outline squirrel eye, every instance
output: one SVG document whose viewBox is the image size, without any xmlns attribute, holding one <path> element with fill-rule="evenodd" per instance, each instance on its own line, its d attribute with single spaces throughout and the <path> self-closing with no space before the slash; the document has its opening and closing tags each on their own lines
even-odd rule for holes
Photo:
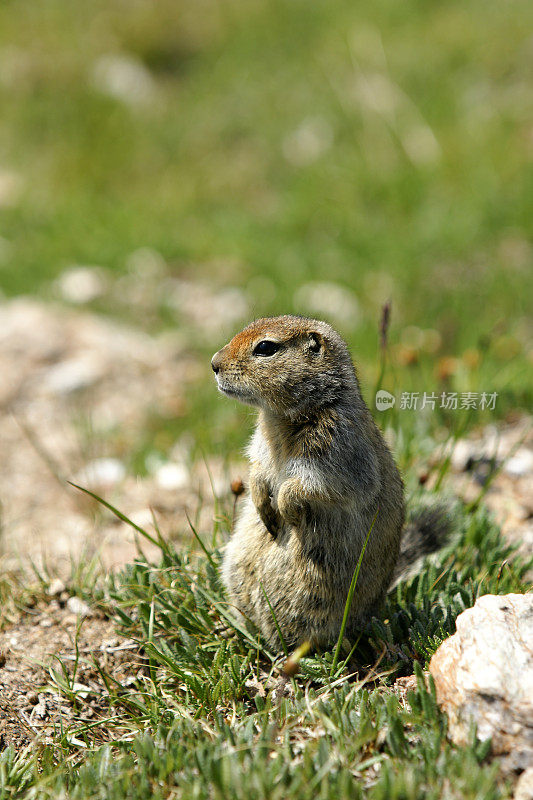
<svg viewBox="0 0 533 800">
<path fill-rule="evenodd" d="M 310 342 L 309 347 L 312 353 L 317 353 L 321 350 L 321 338 L 318 334 L 314 332 L 310 334 Z"/>
<path fill-rule="evenodd" d="M 264 340 L 259 342 L 253 350 L 253 354 L 259 356 L 271 356 L 279 350 L 281 346 L 279 343 L 272 341 L 268 340 Z"/>
</svg>

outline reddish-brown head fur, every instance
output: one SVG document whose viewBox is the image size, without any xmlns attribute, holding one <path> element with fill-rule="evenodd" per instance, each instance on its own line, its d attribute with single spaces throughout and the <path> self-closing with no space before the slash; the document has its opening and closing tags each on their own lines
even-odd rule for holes
<svg viewBox="0 0 533 800">
<path fill-rule="evenodd" d="M 212 363 L 219 389 L 226 394 L 247 403 L 265 408 L 277 413 L 292 416 L 305 413 L 335 402 L 343 388 L 354 386 L 354 370 L 346 345 L 339 335 L 326 322 L 293 316 L 256 319 L 213 356 Z"/>
</svg>

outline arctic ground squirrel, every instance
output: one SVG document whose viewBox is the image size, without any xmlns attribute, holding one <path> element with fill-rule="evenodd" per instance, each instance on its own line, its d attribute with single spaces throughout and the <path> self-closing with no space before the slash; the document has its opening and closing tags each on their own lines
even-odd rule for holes
<svg viewBox="0 0 533 800">
<path fill-rule="evenodd" d="M 328 323 L 293 315 L 255 320 L 213 356 L 212 364 L 219 390 L 229 397 L 260 408 L 257 424 L 248 449 L 250 463 L 249 490 L 244 497 L 231 538 L 223 554 L 222 577 L 232 603 L 257 626 L 271 647 L 280 648 L 279 629 L 287 647 L 294 647 L 308 639 L 314 647 L 328 647 L 337 641 L 350 585 L 364 543 L 373 522 L 351 606 L 346 635 L 352 639 L 379 610 L 392 580 L 421 555 L 437 550 L 445 536 L 437 520 L 427 517 L 405 527 L 404 485 L 391 453 L 362 397 L 356 372 L 346 343 Z"/>
</svg>

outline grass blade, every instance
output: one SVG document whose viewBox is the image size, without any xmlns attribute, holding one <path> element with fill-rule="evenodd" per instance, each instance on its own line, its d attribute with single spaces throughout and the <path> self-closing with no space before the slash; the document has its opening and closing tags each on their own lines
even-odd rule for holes
<svg viewBox="0 0 533 800">
<path fill-rule="evenodd" d="M 157 547 L 162 550 L 167 550 L 167 545 L 162 539 L 159 541 L 121 512 L 111 504 L 90 490 L 71 481 L 67 481 L 70 485 L 86 494 L 94 499 L 113 513 L 116 517 L 130 526 Z"/>
<path fill-rule="evenodd" d="M 331 669 L 331 676 L 335 672 L 338 662 L 342 643 L 355 590 L 362 562 L 369 538 L 375 523 L 379 511 L 379 507 L 375 514 L 367 534 L 355 569 L 352 578 L 345 606 L 343 617 Z"/>
<path fill-rule="evenodd" d="M 279 637 L 286 657 L 288 659 L 289 655 L 288 649 L 285 642 L 279 625 L 277 619 L 275 612 L 271 604 L 265 589 L 264 590 L 263 582 L 259 581 L 260 586 L 268 605 Z"/>
<path fill-rule="evenodd" d="M 192 532 L 199 544 L 211 565 L 217 571 L 217 566 L 214 561 L 211 554 L 207 548 L 205 544 L 196 530 L 190 518 L 188 513 L 186 512 L 187 521 Z"/>
</svg>

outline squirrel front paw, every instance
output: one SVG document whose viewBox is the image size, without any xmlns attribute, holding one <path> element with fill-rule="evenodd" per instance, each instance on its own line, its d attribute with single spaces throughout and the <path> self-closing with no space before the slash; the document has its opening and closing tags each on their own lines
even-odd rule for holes
<svg viewBox="0 0 533 800">
<path fill-rule="evenodd" d="M 277 537 L 280 531 L 282 524 L 282 522 L 279 515 L 273 507 L 270 501 L 268 504 L 264 504 L 257 508 L 260 517 L 267 530 L 273 538 Z"/>
<path fill-rule="evenodd" d="M 256 476 L 252 476 L 250 484 L 252 500 L 256 508 L 262 522 L 269 533 L 275 539 L 279 533 L 282 526 L 282 521 L 278 513 L 272 503 L 272 496 L 270 493 L 270 487 L 267 482 Z"/>
<path fill-rule="evenodd" d="M 298 481 L 289 480 L 282 484 L 278 494 L 277 503 L 279 513 L 284 521 L 292 526 L 298 526 L 302 521 L 306 513 L 307 503 L 303 497 L 303 491 L 301 485 Z"/>
</svg>

